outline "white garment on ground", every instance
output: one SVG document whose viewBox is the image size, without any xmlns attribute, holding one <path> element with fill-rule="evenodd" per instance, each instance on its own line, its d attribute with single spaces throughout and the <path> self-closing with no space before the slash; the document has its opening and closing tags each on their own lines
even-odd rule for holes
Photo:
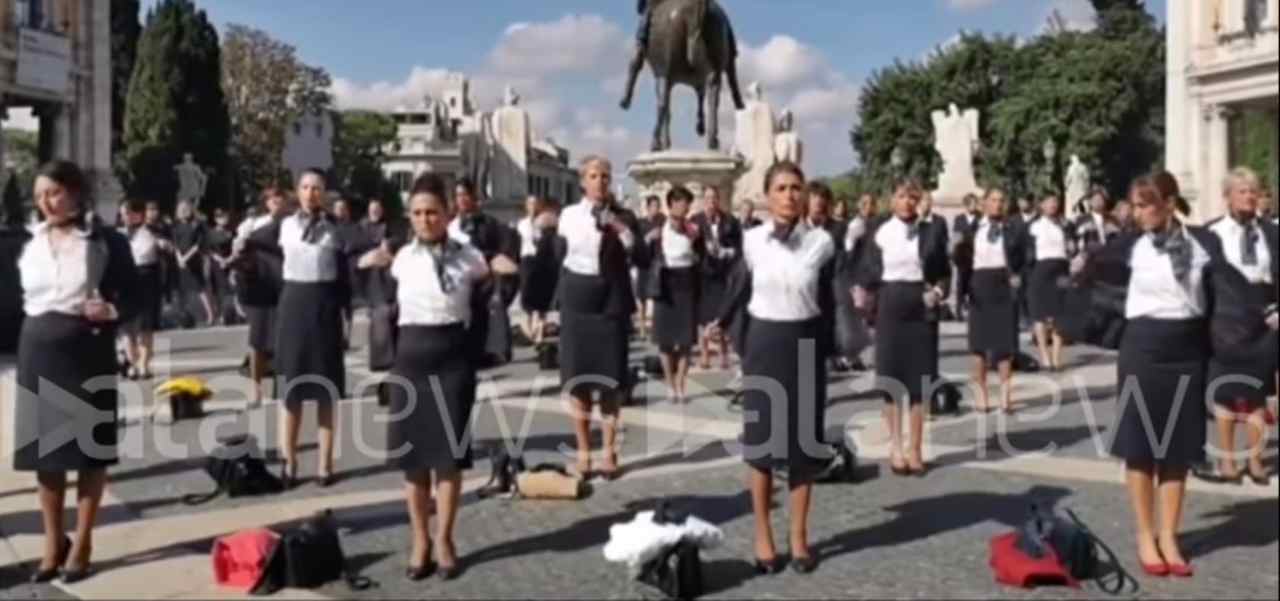
<svg viewBox="0 0 1280 601">
<path fill-rule="evenodd" d="M 683 541 L 696 545 L 701 551 L 717 548 L 723 541 L 723 533 L 718 527 L 694 516 L 689 516 L 683 524 L 656 524 L 653 520 L 655 514 L 652 510 L 638 513 L 632 522 L 610 526 L 610 539 L 603 549 L 605 560 L 615 563 L 624 563 L 634 569 L 658 557 L 665 551 Z"/>
</svg>

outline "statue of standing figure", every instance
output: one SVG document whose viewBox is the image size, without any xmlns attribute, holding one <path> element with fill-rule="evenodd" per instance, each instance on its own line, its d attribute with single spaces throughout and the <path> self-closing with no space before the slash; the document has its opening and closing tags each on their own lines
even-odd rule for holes
<svg viewBox="0 0 1280 601">
<path fill-rule="evenodd" d="M 1090 185 L 1090 172 L 1088 168 L 1080 159 L 1078 155 L 1072 154 L 1071 161 L 1065 176 L 1064 187 L 1065 195 L 1063 206 L 1074 213 L 1074 208 L 1088 196 Z"/>
<path fill-rule="evenodd" d="M 208 179 L 206 172 L 195 162 L 192 153 L 184 153 L 183 162 L 173 166 L 179 181 L 178 201 L 189 201 L 198 205 L 205 195 Z"/>
<path fill-rule="evenodd" d="M 507 86 L 502 107 L 496 110 L 491 116 L 490 146 L 493 150 L 493 159 L 489 175 L 491 186 L 491 198 L 498 201 L 523 200 L 528 194 L 528 179 L 529 149 L 531 145 L 532 130 L 529 112 L 519 106 L 520 96 L 513 87 Z"/>
<path fill-rule="evenodd" d="M 960 198 L 967 194 L 979 192 L 975 176 L 974 159 L 979 141 L 979 112 L 975 109 L 968 109 L 962 112 L 953 102 L 946 111 L 938 110 L 931 113 L 932 120 L 935 131 L 935 148 L 943 161 L 943 170 L 939 177 L 939 195 L 947 199 Z"/>
<path fill-rule="evenodd" d="M 748 87 L 748 98 L 745 108 L 736 114 L 734 151 L 744 159 L 744 173 L 738 178 L 733 197 L 739 199 L 756 199 L 762 195 L 765 174 L 776 160 L 775 149 L 777 121 L 774 116 L 773 107 L 765 100 L 762 86 L 758 81 Z"/>
<path fill-rule="evenodd" d="M 799 165 L 803 165 L 803 144 L 794 128 L 794 113 L 789 109 L 785 109 L 780 117 L 774 147 L 774 155 L 777 162 L 789 162 Z"/>
</svg>

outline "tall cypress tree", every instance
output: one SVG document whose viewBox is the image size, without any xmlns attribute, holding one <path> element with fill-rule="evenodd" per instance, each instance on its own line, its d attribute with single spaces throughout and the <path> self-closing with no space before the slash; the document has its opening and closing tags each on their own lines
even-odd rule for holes
<svg viewBox="0 0 1280 601">
<path fill-rule="evenodd" d="M 112 96 L 112 148 L 113 154 L 119 153 L 122 147 L 125 111 L 127 95 L 137 53 L 138 40 L 141 33 L 141 25 L 139 20 L 140 4 L 139 0 L 111 0 L 110 10 L 111 26 Z"/>
<path fill-rule="evenodd" d="M 173 166 L 180 162 L 184 153 L 191 153 L 198 164 L 212 171 L 204 200 L 205 207 L 220 204 L 226 196 L 227 155 L 230 127 L 226 104 L 220 84 L 220 51 L 217 33 L 204 12 L 197 9 L 191 0 L 163 0 L 148 14 L 146 26 L 138 43 L 136 64 L 131 78 L 125 111 L 124 140 L 125 185 L 130 195 L 157 201 L 168 207 L 174 203 L 178 185 Z"/>
</svg>

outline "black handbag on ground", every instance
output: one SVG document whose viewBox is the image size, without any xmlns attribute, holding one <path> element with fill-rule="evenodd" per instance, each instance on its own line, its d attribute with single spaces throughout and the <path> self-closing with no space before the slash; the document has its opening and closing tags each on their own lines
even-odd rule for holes
<svg viewBox="0 0 1280 601">
<path fill-rule="evenodd" d="M 933 392 L 931 400 L 930 413 L 935 416 L 944 415 L 954 415 L 958 414 L 961 401 L 963 396 L 958 386 L 952 382 L 942 382 Z"/>
<path fill-rule="evenodd" d="M 1033 503 L 1027 523 L 1018 532 L 1017 549 L 1033 559 L 1043 559 L 1051 551 L 1069 575 L 1079 581 L 1095 580 L 1103 592 L 1113 595 L 1121 594 L 1129 582 L 1137 584 L 1120 564 L 1114 552 L 1083 523 L 1072 510 L 1064 510 L 1068 517 L 1064 518 Z M 1099 556 L 1099 549 L 1107 555 L 1107 565 L 1117 573 L 1115 585 L 1107 585 L 1104 581 L 1103 564 Z"/>
<path fill-rule="evenodd" d="M 558 344 L 544 342 L 537 349 L 537 357 L 539 369 L 543 371 L 554 371 L 560 369 Z"/>
<path fill-rule="evenodd" d="M 684 600 L 696 599 L 704 594 L 703 569 L 699 548 L 690 542 L 682 541 L 664 551 L 659 557 L 644 563 L 637 578 L 641 582 L 657 588 L 669 599 Z M 661 502 L 655 512 L 653 520 L 655 524 L 679 524 L 686 520 L 687 516 L 672 511 L 666 502 Z"/>
<path fill-rule="evenodd" d="M 498 448 L 490 452 L 491 477 L 487 484 L 477 491 L 477 495 L 482 499 L 486 499 L 500 495 L 518 493 L 517 486 L 518 475 L 526 470 L 526 466 L 522 457 L 514 456 L 507 452 L 505 448 Z"/>
<path fill-rule="evenodd" d="M 257 448 L 256 439 L 247 434 L 219 440 L 220 445 L 206 460 L 204 469 L 216 483 L 216 490 L 205 494 L 191 494 L 183 497 L 184 504 L 197 505 L 209 502 L 225 493 L 232 498 L 282 493 L 284 489 L 281 480 L 269 471 Z"/>
<path fill-rule="evenodd" d="M 375 584 L 369 578 L 359 576 L 348 567 L 331 511 L 324 510 L 300 525 L 283 533 L 278 548 L 269 563 L 261 583 L 251 593 L 255 595 L 268 595 L 284 588 L 313 589 L 338 580 L 344 580 L 350 590 L 359 591 L 371 588 Z"/>
</svg>

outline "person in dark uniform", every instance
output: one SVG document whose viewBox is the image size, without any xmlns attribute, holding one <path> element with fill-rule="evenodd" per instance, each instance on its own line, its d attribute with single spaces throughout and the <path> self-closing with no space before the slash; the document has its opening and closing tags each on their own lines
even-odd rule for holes
<svg viewBox="0 0 1280 601">
<path fill-rule="evenodd" d="M 233 246 L 232 267 L 238 302 L 248 323 L 248 370 L 253 386 L 249 402 L 253 408 L 262 404 L 262 381 L 268 376 L 275 347 L 277 306 L 282 279 L 280 254 L 269 252 L 241 252 L 250 236 L 262 229 L 272 227 L 278 229 L 279 223 L 292 209 L 292 203 L 283 190 L 271 186 L 261 193 L 263 213 L 240 224 Z"/>
<path fill-rule="evenodd" d="M 208 249 L 207 255 L 208 261 L 210 287 L 217 317 L 217 324 L 228 325 L 228 317 L 234 317 L 231 310 L 234 294 L 230 277 L 230 267 L 236 233 L 231 223 L 231 213 L 220 207 L 214 210 L 214 222 L 208 233 L 206 245 Z"/>
<path fill-rule="evenodd" d="M 349 248 L 354 246 L 360 241 L 360 234 L 357 222 L 353 219 L 351 204 L 346 198 L 338 197 L 332 204 L 331 211 L 340 241 Z M 350 340 L 353 321 L 354 296 L 364 290 L 352 286 L 352 295 L 348 297 L 347 304 L 342 310 L 344 350 L 350 348 Z M 354 265 L 349 265 L 352 271 L 348 275 L 348 282 L 355 282 L 359 279 Z"/>
<path fill-rule="evenodd" d="M 566 394 L 575 402 L 574 423 L 578 454 L 577 471 L 584 476 L 591 476 L 590 421 L 593 393 L 598 393 L 603 421 L 604 466 L 599 473 L 607 480 L 615 479 L 618 473 L 617 436 L 621 403 L 631 384 L 628 363 L 630 322 L 636 303 L 630 272 L 631 263 L 647 263 L 635 215 L 616 204 L 610 193 L 612 166 L 608 160 L 598 156 L 587 156 L 580 165 L 583 201 L 564 208 L 558 226 L 558 236 L 563 239 L 564 257 L 558 292 L 561 315 L 561 381 Z"/>
<path fill-rule="evenodd" d="M 647 297 L 642 283 L 649 281 L 649 265 L 636 266 L 635 280 L 638 298 L 637 316 L 641 337 L 651 341 L 653 335 L 652 331 L 653 299 Z M 651 233 L 661 228 L 665 223 L 666 218 L 663 212 L 661 198 L 655 195 L 646 197 L 645 206 L 645 217 L 641 222 L 641 233 L 647 240 Z"/>
<path fill-rule="evenodd" d="M 129 368 L 126 375 L 131 380 L 152 379 L 151 364 L 154 348 L 154 333 L 159 326 L 163 292 L 162 285 L 161 263 L 164 253 L 161 243 L 162 238 L 145 225 L 145 204 L 139 201 L 128 201 L 124 206 L 126 222 L 121 232 L 128 239 L 138 277 L 138 289 L 135 294 L 138 304 L 136 318 L 122 325 Z"/>
<path fill-rule="evenodd" d="M 489 267 L 482 253 L 471 245 L 452 239 L 449 234 L 450 204 L 442 180 L 430 173 L 416 179 L 408 203 L 413 238 L 392 256 L 382 245 L 360 261 L 370 267 L 388 267 L 395 280 L 400 329 L 393 373 L 403 384 L 391 386 L 390 412 L 399 417 L 388 422 L 388 448 L 392 456 L 389 463 L 405 472 L 407 504 L 413 536 L 411 560 L 405 576 L 414 582 L 427 578 L 438 568 L 441 579 L 450 581 L 460 575 L 453 533 L 460 504 L 463 471 L 472 468 L 472 452 L 467 434 L 476 397 L 478 359 L 472 347 L 478 322 L 484 319 L 490 283 Z M 429 524 L 433 503 L 433 477 L 436 484 L 434 506 L 439 525 L 433 542 Z"/>
<path fill-rule="evenodd" d="M 743 244 L 744 266 L 750 275 L 729 296 L 715 329 L 726 328 L 744 308 L 748 319 L 743 359 L 744 380 L 767 382 L 768 386 L 747 386 L 743 398 L 744 415 L 743 454 L 749 469 L 749 485 L 756 525 L 754 551 L 757 573 L 777 574 L 784 567 L 775 548 L 771 523 L 774 471 L 786 471 L 790 497 L 790 552 L 792 569 L 801 574 L 813 573 L 818 559 L 809 546 L 808 523 L 814 476 L 828 465 L 829 455 L 823 446 L 827 372 L 826 359 L 833 350 L 834 292 L 831 285 L 836 267 L 836 245 L 828 233 L 809 226 L 803 218 L 806 190 L 803 172 L 794 163 L 782 162 L 771 167 L 764 178 L 771 216 L 767 223 L 746 233 Z"/>
<path fill-rule="evenodd" d="M 738 218 L 739 224 L 743 232 L 763 224 L 761 220 L 755 217 L 755 208 L 752 199 L 743 199 L 740 211 Z"/>
<path fill-rule="evenodd" d="M 1206 427 L 1206 368 L 1211 350 L 1208 316 L 1212 300 L 1206 288 L 1222 258 L 1222 246 L 1219 238 L 1201 227 L 1185 226 L 1177 220 L 1174 204 L 1163 196 L 1149 176 L 1134 182 L 1135 217 L 1142 231 L 1120 235 L 1093 253 L 1073 259 L 1072 270 L 1081 284 L 1097 290 L 1113 290 L 1116 303 L 1093 303 L 1090 322 L 1116 324 L 1098 328 L 1099 333 L 1120 331 L 1117 377 L 1121 395 L 1110 453 L 1126 462 L 1127 486 L 1136 516 L 1137 551 L 1144 571 L 1156 576 L 1191 576 L 1193 571 L 1181 550 L 1178 539 L 1188 470 L 1205 459 Z M 1085 339 L 1087 343 L 1109 345 L 1113 340 Z M 1157 501 L 1162 511 L 1157 525 L 1154 508 Z"/>
<path fill-rule="evenodd" d="M 489 263 L 496 286 L 503 298 L 505 305 L 510 305 L 519 290 L 519 236 L 513 229 L 483 211 L 475 183 L 467 178 L 461 178 L 455 186 L 454 194 L 456 215 L 449 225 L 451 238 L 471 245 L 482 252 Z"/>
<path fill-rule="evenodd" d="M 350 295 L 347 267 L 347 249 L 334 220 L 325 211 L 325 177 L 317 171 L 307 169 L 299 178 L 297 188 L 299 211 L 254 232 L 246 241 L 246 246 L 282 257 L 282 282 L 275 322 L 276 332 L 273 362 L 285 391 L 282 398 L 281 451 L 285 462 L 283 479 L 291 489 L 297 482 L 297 448 L 303 405 L 309 402 L 316 404 L 319 442 L 318 464 L 318 483 L 325 488 L 337 482 L 333 464 L 335 416 L 335 405 L 344 393 L 346 371 L 343 359 L 342 309 Z"/>
<path fill-rule="evenodd" d="M 1237 168 L 1226 178 L 1223 188 L 1229 215 L 1207 224 L 1207 229 L 1220 239 L 1227 265 L 1216 271 L 1213 284 L 1214 310 L 1210 326 L 1213 332 L 1214 355 L 1210 363 L 1209 379 L 1219 438 L 1218 475 L 1227 482 L 1239 482 L 1244 478 L 1236 461 L 1235 428 L 1241 421 L 1247 425 L 1247 474 L 1257 485 L 1268 486 L 1271 478 L 1262 460 L 1267 438 L 1267 398 L 1275 392 L 1275 375 L 1277 367 L 1277 284 L 1280 280 L 1280 252 L 1276 224 L 1260 219 L 1258 197 L 1260 187 L 1257 175 L 1247 168 Z"/>
<path fill-rule="evenodd" d="M 905 182 L 896 187 L 893 199 L 893 216 L 883 220 L 872 233 L 858 273 L 855 303 L 859 308 L 876 307 L 876 372 L 887 403 L 885 414 L 891 437 L 891 468 L 895 474 L 924 475 L 926 468 L 923 459 L 924 400 L 938 377 L 937 339 L 935 332 L 939 307 L 946 297 L 951 273 L 946 240 L 934 222 L 921 220 L 918 208 L 923 192 L 917 183 Z M 902 419 L 900 405 L 904 398 L 910 404 L 910 447 L 908 459 L 903 460 Z"/>
<path fill-rule="evenodd" d="M 161 237 L 161 246 L 164 252 L 161 262 L 161 287 L 163 292 L 162 301 L 167 305 L 174 305 L 177 301 L 179 282 L 176 254 L 173 247 L 173 229 L 161 210 L 158 202 L 149 200 L 146 204 L 145 224 L 153 234 Z"/>
<path fill-rule="evenodd" d="M 743 232 L 740 222 L 723 208 L 719 189 L 714 186 L 705 186 L 703 194 L 703 211 L 692 218 L 692 222 L 703 234 L 705 252 L 702 257 L 698 320 L 703 327 L 700 343 L 701 350 L 700 367 L 705 370 L 710 368 L 711 344 L 718 344 L 722 370 L 729 369 L 730 358 L 729 340 L 723 336 L 713 339 L 707 335 L 706 327 L 716 320 L 728 286 L 729 273 L 740 258 Z"/>
<path fill-rule="evenodd" d="M 1111 214 L 1112 208 L 1112 203 L 1105 189 L 1100 187 L 1094 189 L 1089 197 L 1087 210 L 1077 217 L 1074 222 L 1075 243 L 1079 252 L 1092 252 L 1105 245 L 1120 233 L 1120 229 Z M 1133 204 L 1132 198 L 1129 204 Z"/>
<path fill-rule="evenodd" d="M 388 371 L 394 363 L 396 342 L 398 336 L 396 294 L 396 285 L 387 266 L 359 264 L 357 283 L 369 311 L 369 339 L 368 348 L 370 369 L 374 371 Z M 387 254 L 399 242 L 404 241 L 405 235 L 398 221 L 388 219 L 382 201 L 378 199 L 369 199 L 366 218 L 359 223 L 357 234 L 365 248 L 385 247 Z"/>
<path fill-rule="evenodd" d="M 1111 217 L 1117 228 L 1119 233 L 1130 232 L 1136 230 L 1136 225 L 1133 220 L 1133 215 L 1132 204 L 1126 197 L 1117 201 L 1111 213 Z"/>
<path fill-rule="evenodd" d="M 179 284 L 179 301 L 184 314 L 188 310 L 192 296 L 198 298 L 206 314 L 206 324 L 214 324 L 215 317 L 206 274 L 205 258 L 207 230 L 206 225 L 197 218 L 192 204 L 188 201 L 182 201 L 177 204 L 176 212 L 177 220 L 173 228 L 173 238 L 178 270 Z"/>
<path fill-rule="evenodd" d="M 984 211 L 977 196 L 973 194 L 969 194 L 964 197 L 964 212 L 954 218 L 953 230 L 957 243 L 952 251 L 957 281 L 955 302 L 957 317 L 963 320 L 969 311 L 972 289 L 970 284 L 972 276 L 973 250 L 969 243 L 975 240 L 973 230 L 982 219 Z M 1002 207 L 1002 216 L 1007 211 Z"/>
<path fill-rule="evenodd" d="M 835 252 L 835 265 L 832 286 L 837 290 L 849 290 L 852 285 L 845 268 L 846 256 L 844 244 L 849 228 L 848 222 L 833 218 L 834 197 L 830 187 L 821 182 L 814 181 L 807 184 L 807 200 L 806 223 L 812 229 L 822 231 L 831 236 Z M 851 293 L 837 297 L 836 312 L 836 352 L 831 355 L 832 371 L 849 372 L 854 368 L 853 362 L 861 352 L 865 337 L 861 335 L 862 329 L 854 322 L 855 312 Z"/>
<path fill-rule="evenodd" d="M 526 217 L 518 222 L 516 228 L 520 238 L 520 295 L 522 308 L 526 314 L 526 322 L 522 324 L 527 338 L 537 347 L 543 343 L 547 315 L 552 309 L 558 268 L 546 251 L 555 249 L 544 242 L 554 242 L 554 218 L 545 199 L 531 195 L 526 201 Z"/>
<path fill-rule="evenodd" d="M 700 291 L 699 265 L 706 251 L 704 235 L 706 231 L 701 229 L 688 218 L 694 195 L 686 188 L 677 185 L 669 191 L 667 198 L 668 215 L 663 226 L 652 231 L 645 237 L 650 261 L 647 271 L 648 294 L 652 296 L 654 307 L 654 338 L 659 350 L 665 379 L 671 394 L 669 400 L 676 404 L 686 402 L 686 387 L 692 348 L 697 344 L 699 324 L 698 314 Z"/>
<path fill-rule="evenodd" d="M 118 391 L 116 386 L 88 386 L 116 376 L 117 364 L 114 343 L 117 327 L 136 317 L 138 280 L 129 241 L 115 230 L 89 226 L 85 175 L 74 163 L 58 161 L 41 166 L 36 175 L 33 198 L 44 219 L 35 229 L 18 262 L 26 318 L 20 335 L 14 415 L 14 470 L 36 473 L 44 532 L 43 556 L 31 581 L 39 583 L 50 582 L 61 573 L 66 584 L 82 581 L 89 573 L 94 527 L 107 480 L 107 468 L 117 463 L 117 429 Z M 77 472 L 78 497 L 75 542 L 64 534 L 64 515 L 67 475 L 71 471 Z"/>
<path fill-rule="evenodd" d="M 869 233 L 877 227 L 880 217 L 877 213 L 877 205 L 875 197 L 869 194 L 865 194 L 859 199 L 855 214 L 846 228 L 843 243 L 843 258 L 836 277 L 837 302 L 836 307 L 837 348 L 844 371 L 866 372 L 867 368 L 860 355 L 873 340 L 867 313 L 853 304 L 854 289 L 857 279 L 858 270 L 869 241 Z"/>
<path fill-rule="evenodd" d="M 1042 199 L 1039 216 L 1026 226 L 1028 261 L 1028 305 L 1034 326 L 1034 334 L 1042 365 L 1055 372 L 1063 369 L 1062 355 L 1064 339 L 1057 326 L 1064 316 L 1066 292 L 1069 284 L 1069 259 L 1075 255 L 1074 241 L 1076 237 L 1072 225 L 1062 216 L 1062 205 L 1057 196 L 1051 194 Z"/>
<path fill-rule="evenodd" d="M 966 256 L 967 263 L 957 263 L 957 267 L 969 271 L 972 277 L 971 302 L 968 318 L 969 352 L 975 356 L 974 377 L 978 393 L 977 408 L 980 413 L 988 413 L 991 407 L 987 376 L 990 364 L 994 362 L 998 367 L 1001 383 L 1001 408 L 1006 413 L 1012 413 L 1012 382 L 1013 360 L 1018 351 L 1018 329 L 1016 305 L 1016 291 L 1021 285 L 1021 273 L 1026 256 L 1024 231 L 1008 224 L 1005 216 L 1006 200 L 1003 190 L 993 188 L 987 191 L 982 199 L 984 218 L 961 230 L 964 245 L 973 251 Z"/>
<path fill-rule="evenodd" d="M 1009 218 L 1009 223 L 1011 227 L 1018 229 L 1025 235 L 1027 226 L 1038 216 L 1038 204 L 1035 196 L 1032 192 L 1027 192 L 1019 197 L 1016 203 L 1015 211 Z M 1020 331 L 1032 330 L 1033 324 L 1031 318 L 1027 285 L 1017 289 L 1017 302 Z M 1029 278 L 1024 276 L 1024 280 Z"/>
</svg>

